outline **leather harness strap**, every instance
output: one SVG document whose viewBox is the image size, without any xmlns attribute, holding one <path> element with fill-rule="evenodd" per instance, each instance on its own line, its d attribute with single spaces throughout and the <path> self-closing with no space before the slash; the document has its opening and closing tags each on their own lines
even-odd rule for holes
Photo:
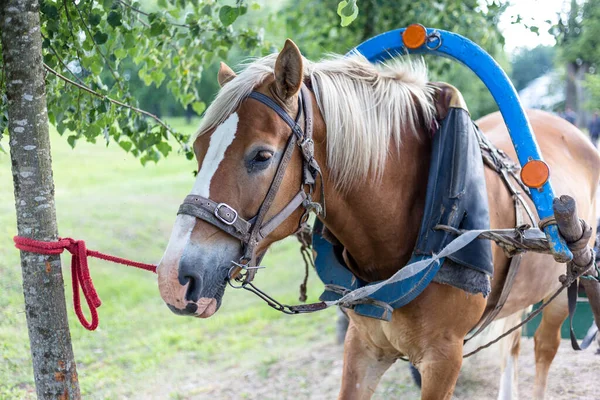
<svg viewBox="0 0 600 400">
<path fill-rule="evenodd" d="M 519 168 L 516 164 L 512 162 L 505 153 L 495 147 L 484 135 L 480 133 L 479 140 L 483 158 L 485 164 L 496 172 L 502 179 L 506 187 L 509 191 L 514 201 L 516 228 L 525 227 L 524 213 L 526 213 L 533 227 L 537 225 L 531 210 L 521 193 L 514 185 L 511 181 L 511 177 L 528 193 L 527 188 L 523 186 L 516 173 Z M 488 327 L 496 318 L 503 308 L 508 298 L 515 281 L 522 259 L 523 252 L 512 253 L 507 274 L 500 295 L 494 308 L 483 316 L 477 326 L 476 331 L 464 340 L 465 343 L 472 339 Z"/>
<path fill-rule="evenodd" d="M 244 247 L 244 253 L 238 263 L 233 262 L 232 272 L 235 267 L 247 270 L 243 281 L 247 283 L 252 281 L 257 270 L 255 251 L 257 244 L 280 225 L 301 206 L 305 208 L 305 212 L 300 219 L 299 227 L 306 221 L 308 212 L 313 211 L 324 214 L 324 186 L 321 178 L 321 205 L 312 201 L 312 195 L 314 191 L 318 175 L 322 174 L 314 155 L 313 128 L 313 109 L 311 95 L 306 86 L 302 85 L 298 99 L 298 114 L 294 120 L 275 100 L 264 94 L 256 91 L 249 94 L 248 98 L 258 101 L 276 112 L 291 129 L 291 133 L 273 179 L 265 197 L 255 217 L 249 220 L 242 218 L 234 208 L 224 203 L 219 203 L 199 195 L 188 195 L 179 209 L 178 214 L 186 214 L 203 220 L 213 225 L 241 241 Z M 303 161 L 302 183 L 298 192 L 281 211 L 264 223 L 265 218 L 272 206 L 291 160 L 296 143 L 299 145 Z M 304 131 L 300 126 L 298 122 L 302 114 L 304 117 Z M 230 272 L 230 278 L 234 277 Z"/>
</svg>

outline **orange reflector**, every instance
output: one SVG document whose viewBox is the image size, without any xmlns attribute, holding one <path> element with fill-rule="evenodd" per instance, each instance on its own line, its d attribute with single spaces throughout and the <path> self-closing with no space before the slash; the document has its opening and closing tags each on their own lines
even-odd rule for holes
<svg viewBox="0 0 600 400">
<path fill-rule="evenodd" d="M 426 29 L 423 25 L 419 24 L 411 24 L 406 28 L 402 34 L 402 38 L 405 46 L 410 49 L 416 49 L 420 47 L 425 43 L 427 35 Z"/>
<path fill-rule="evenodd" d="M 539 189 L 548 181 L 550 172 L 548 165 L 544 162 L 540 160 L 531 160 L 525 164 L 521 171 L 521 179 L 525 185 L 531 188 Z"/>
</svg>

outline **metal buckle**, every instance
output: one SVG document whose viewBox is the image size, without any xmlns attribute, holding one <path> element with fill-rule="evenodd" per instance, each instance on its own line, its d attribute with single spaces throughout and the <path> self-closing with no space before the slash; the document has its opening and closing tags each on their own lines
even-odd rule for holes
<svg viewBox="0 0 600 400">
<path fill-rule="evenodd" d="M 314 155 L 314 141 L 310 138 L 304 138 L 303 140 L 298 143 L 300 144 L 298 144 L 302 151 L 302 153 L 306 161 L 310 162 L 313 159 Z"/>
<path fill-rule="evenodd" d="M 225 203 L 218 203 L 216 207 L 214 213 L 214 214 L 220 221 L 229 226 L 233 225 L 236 221 L 238 217 L 238 213 L 230 206 Z M 232 213 L 233 217 L 234 218 L 230 221 L 227 220 L 219 214 L 219 210 L 223 207 L 226 207 L 228 211 Z"/>
</svg>

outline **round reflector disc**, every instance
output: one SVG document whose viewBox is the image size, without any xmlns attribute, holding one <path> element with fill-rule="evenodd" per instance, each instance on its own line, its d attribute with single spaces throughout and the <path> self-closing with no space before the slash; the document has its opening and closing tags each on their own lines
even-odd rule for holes
<svg viewBox="0 0 600 400">
<path fill-rule="evenodd" d="M 521 179 L 525 185 L 531 188 L 538 189 L 542 187 L 549 179 L 550 171 L 548 165 L 544 162 L 540 160 L 531 160 L 524 165 L 521 171 Z"/>
<path fill-rule="evenodd" d="M 406 28 L 402 34 L 402 38 L 405 46 L 410 49 L 416 49 L 420 47 L 425 43 L 427 36 L 426 28 L 420 24 L 411 24 Z"/>
</svg>

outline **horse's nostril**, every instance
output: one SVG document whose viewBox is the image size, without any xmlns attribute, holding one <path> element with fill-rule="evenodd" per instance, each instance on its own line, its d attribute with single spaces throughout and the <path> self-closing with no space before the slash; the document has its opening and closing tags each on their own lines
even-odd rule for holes
<svg viewBox="0 0 600 400">
<path fill-rule="evenodd" d="M 188 284 L 187 290 L 185 295 L 185 299 L 188 301 L 196 301 L 197 299 L 198 298 L 194 298 L 194 295 L 197 290 L 199 282 L 198 283 L 198 279 L 190 276 L 183 277 L 185 278 Z"/>
<path fill-rule="evenodd" d="M 198 307 L 199 306 L 195 303 L 188 303 L 186 306 L 186 312 L 187 310 L 190 314 L 194 314 L 197 311 Z"/>
</svg>

